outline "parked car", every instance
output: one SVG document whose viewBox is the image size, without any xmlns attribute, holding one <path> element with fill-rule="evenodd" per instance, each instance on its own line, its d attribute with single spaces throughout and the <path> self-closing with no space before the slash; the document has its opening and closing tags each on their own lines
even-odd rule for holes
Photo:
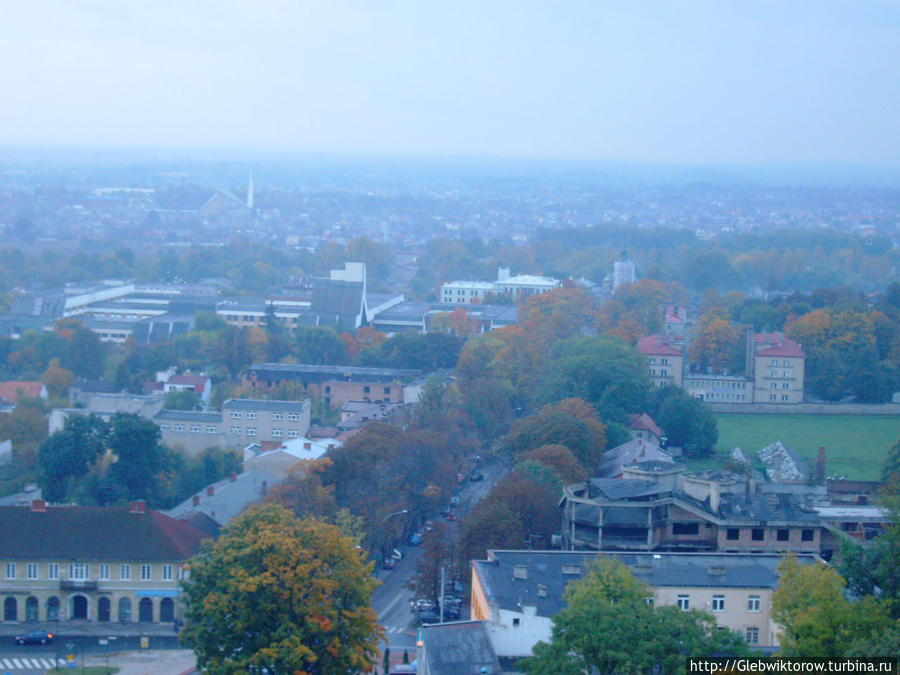
<svg viewBox="0 0 900 675">
<path fill-rule="evenodd" d="M 31 644 L 46 644 L 52 642 L 53 638 L 53 634 L 45 631 L 37 630 L 32 630 L 15 637 L 15 642 L 20 645 Z"/>
<path fill-rule="evenodd" d="M 484 476 L 482 473 L 478 472 L 473 472 L 475 473 L 472 473 L 469 480 L 472 482 L 476 482 L 484 480 Z"/>
<path fill-rule="evenodd" d="M 457 520 L 457 516 L 454 512 L 449 512 L 445 515 L 445 519 L 449 521 L 455 521 Z"/>
<path fill-rule="evenodd" d="M 435 608 L 435 604 L 431 601 L 427 599 L 423 598 L 419 598 L 418 600 L 411 602 L 411 609 L 416 612 L 427 611 L 433 611 Z"/>
<path fill-rule="evenodd" d="M 450 499 L 450 505 L 453 506 L 459 506 L 461 503 L 461 497 L 458 495 L 453 495 Z"/>
<path fill-rule="evenodd" d="M 418 546 L 422 544 L 424 539 L 422 534 L 416 531 L 411 537 L 409 542 L 411 546 Z"/>
<path fill-rule="evenodd" d="M 417 620 L 419 623 L 424 625 L 429 624 L 435 624 L 441 622 L 441 617 L 437 613 L 433 611 L 428 610 L 426 611 L 421 611 L 417 613 Z"/>
<path fill-rule="evenodd" d="M 396 568 L 396 560 L 392 558 L 387 558 L 383 560 L 382 567 L 385 570 L 392 570 Z"/>
</svg>

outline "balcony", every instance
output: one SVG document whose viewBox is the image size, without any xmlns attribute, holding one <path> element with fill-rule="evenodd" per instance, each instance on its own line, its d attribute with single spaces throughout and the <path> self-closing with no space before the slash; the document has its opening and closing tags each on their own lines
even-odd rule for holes
<svg viewBox="0 0 900 675">
<path fill-rule="evenodd" d="M 76 590 L 87 591 L 96 591 L 98 587 L 98 584 L 96 580 L 60 580 L 60 589 L 72 591 Z"/>
</svg>

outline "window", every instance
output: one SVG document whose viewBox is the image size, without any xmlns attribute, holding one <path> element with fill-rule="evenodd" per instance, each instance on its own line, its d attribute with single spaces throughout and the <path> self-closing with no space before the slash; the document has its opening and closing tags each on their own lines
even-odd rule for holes
<svg viewBox="0 0 900 675">
<path fill-rule="evenodd" d="M 38 565 L 35 563 L 28 563 L 27 568 L 27 577 L 30 581 L 38 578 Z"/>
<path fill-rule="evenodd" d="M 271 434 L 273 438 L 276 437 L 282 437 L 283 435 L 283 431 L 284 430 L 280 429 L 273 428 Z"/>
<path fill-rule="evenodd" d="M 695 523 L 672 523 L 672 535 L 695 535 L 699 534 L 699 524 Z"/>
<path fill-rule="evenodd" d="M 814 529 L 802 529 L 801 534 L 801 541 L 808 542 L 814 540 Z"/>
<path fill-rule="evenodd" d="M 783 382 L 782 388 L 786 390 L 790 388 L 790 384 L 786 382 L 784 384 Z"/>
<path fill-rule="evenodd" d="M 384 394 L 389 395 L 391 392 L 391 388 L 389 387 L 384 387 Z"/>
<path fill-rule="evenodd" d="M 363 390 L 365 394 L 366 393 L 370 393 L 370 386 L 366 385 Z"/>
<path fill-rule="evenodd" d="M 191 425 L 190 428 L 190 432 L 195 433 L 201 433 L 201 425 Z"/>
<path fill-rule="evenodd" d="M 520 625 L 520 618 L 516 617 L 514 618 L 513 619 L 513 626 L 515 627 Z"/>
<path fill-rule="evenodd" d="M 747 627 L 745 635 L 747 644 L 758 644 L 759 640 L 759 627 Z"/>
<path fill-rule="evenodd" d="M 770 389 L 776 389 L 777 387 L 777 383 L 775 382 L 770 383 Z"/>
<path fill-rule="evenodd" d="M 689 595 L 677 595 L 677 605 L 680 610 L 684 611 L 688 611 L 690 608 L 690 600 Z"/>
<path fill-rule="evenodd" d="M 790 363 L 787 359 L 783 361 L 783 366 L 786 367 L 790 367 Z"/>
<path fill-rule="evenodd" d="M 206 429 L 206 433 L 213 434 L 217 433 L 217 427 L 213 425 L 207 425 Z"/>
<path fill-rule="evenodd" d="M 271 419 L 274 420 L 282 420 L 283 418 L 283 413 L 281 412 L 272 412 L 271 415 Z"/>
<path fill-rule="evenodd" d="M 173 428 L 175 432 L 183 432 L 185 428 L 184 424 L 178 423 L 177 423 L 173 425 Z"/>
<path fill-rule="evenodd" d="M 122 564 L 120 568 L 120 580 L 131 580 L 131 568 L 130 564 Z"/>
<path fill-rule="evenodd" d="M 748 599 L 748 612 L 760 612 L 760 608 L 761 604 L 759 595 L 750 595 Z"/>
<path fill-rule="evenodd" d="M 242 412 L 240 411 L 231 411 L 230 416 L 233 419 L 240 419 L 242 416 Z"/>
<path fill-rule="evenodd" d="M 83 581 L 89 579 L 89 565 L 82 563 L 73 563 L 69 565 L 69 579 L 73 581 Z"/>
<path fill-rule="evenodd" d="M 751 532 L 751 537 L 752 541 L 763 541 L 765 536 L 765 532 L 763 528 L 753 528 Z"/>
<path fill-rule="evenodd" d="M 229 434 L 232 435 L 241 435 L 241 429 L 242 428 L 233 426 L 229 428 Z"/>
<path fill-rule="evenodd" d="M 777 395 L 775 394 L 771 394 L 770 396 L 770 400 L 774 401 L 777 400 Z"/>
<path fill-rule="evenodd" d="M 16 579 L 16 564 L 11 562 L 6 562 L 6 579 Z"/>
<path fill-rule="evenodd" d="M 172 573 L 173 569 L 171 565 L 162 565 L 162 580 L 172 580 Z"/>
<path fill-rule="evenodd" d="M 57 563 L 49 563 L 48 568 L 48 579 L 53 580 L 59 580 L 59 567 Z"/>
<path fill-rule="evenodd" d="M 247 419 L 257 419 L 258 416 L 256 412 L 250 412 L 248 411 L 246 415 Z"/>
<path fill-rule="evenodd" d="M 782 397 L 782 401 L 788 401 L 789 399 L 788 395 L 783 395 Z"/>
<path fill-rule="evenodd" d="M 246 428 L 246 435 L 249 436 L 256 436 L 257 434 L 257 429 L 254 427 L 250 427 Z"/>
<path fill-rule="evenodd" d="M 789 541 L 789 530 L 787 529 L 781 528 L 776 531 L 776 541 Z"/>
<path fill-rule="evenodd" d="M 288 416 L 288 420 L 291 421 L 299 421 L 300 417 L 301 416 L 297 413 L 289 413 Z"/>
<path fill-rule="evenodd" d="M 291 429 L 293 430 L 288 430 L 287 434 L 288 438 L 298 438 L 299 436 L 299 430 L 295 430 Z"/>
<path fill-rule="evenodd" d="M 712 612 L 725 612 L 725 595 L 713 595 L 712 602 Z"/>
<path fill-rule="evenodd" d="M 739 528 L 728 528 L 726 531 L 726 539 L 730 541 L 735 541 L 739 539 Z"/>
<path fill-rule="evenodd" d="M 168 431 L 170 427 L 169 426 L 168 424 L 160 424 L 159 426 L 161 431 Z"/>
<path fill-rule="evenodd" d="M 106 581 L 110 579 L 110 568 L 109 564 L 103 563 L 99 565 L 98 579 Z"/>
<path fill-rule="evenodd" d="M 152 577 L 151 569 L 151 565 L 141 565 L 141 580 L 144 581 L 150 580 Z"/>
</svg>

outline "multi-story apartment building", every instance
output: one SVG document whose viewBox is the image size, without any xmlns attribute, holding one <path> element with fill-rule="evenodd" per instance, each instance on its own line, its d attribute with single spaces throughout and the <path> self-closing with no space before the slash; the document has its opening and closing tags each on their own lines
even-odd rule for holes
<svg viewBox="0 0 900 675">
<path fill-rule="evenodd" d="M 223 403 L 222 420 L 223 430 L 227 428 L 226 437 L 226 444 L 231 446 L 270 442 L 279 444 L 291 439 L 304 437 L 310 426 L 310 399 L 297 401 L 247 399 L 229 399 Z"/>
<path fill-rule="evenodd" d="M 547 292 L 562 285 L 558 279 L 535 275 L 521 275 L 511 276 L 509 268 L 501 267 L 498 271 L 498 278 L 495 282 L 473 281 L 452 281 L 442 284 L 439 295 L 441 303 L 458 304 L 480 302 L 488 293 L 497 294 L 508 294 L 515 298 Z"/>
<path fill-rule="evenodd" d="M 189 454 L 197 454 L 209 448 L 216 447 L 222 447 L 233 439 L 226 438 L 223 429 L 222 413 L 217 411 L 209 412 L 172 410 L 162 410 L 153 417 L 153 421 L 159 426 L 163 443 L 172 448 L 180 448 Z"/>
<path fill-rule="evenodd" d="M 209 536 L 187 523 L 147 509 L 143 502 L 133 502 L 130 507 L 49 506 L 37 499 L 31 506 L 0 506 L 0 595 L 3 605 L 3 620 L 8 622 L 62 621 L 75 620 L 97 622 L 174 622 L 181 618 L 179 581 L 185 576 L 185 562 L 199 551 L 201 540 Z"/>
<path fill-rule="evenodd" d="M 749 376 L 753 381 L 754 402 L 761 403 L 793 404 L 803 402 L 805 355 L 797 342 L 778 333 L 751 334 L 748 343 L 747 366 Z"/>
<path fill-rule="evenodd" d="M 552 634 L 552 617 L 565 607 L 564 595 L 567 584 L 581 578 L 593 561 L 600 557 L 614 558 L 625 564 L 636 577 L 648 584 L 648 602 L 658 605 L 673 605 L 684 611 L 699 609 L 710 612 L 719 627 L 735 630 L 753 647 L 776 647 L 779 643 L 779 628 L 770 616 L 771 599 L 778 582 L 777 567 L 781 557 L 776 554 L 718 554 L 528 551 L 502 551 L 490 550 L 486 560 L 472 561 L 471 619 L 484 621 L 494 650 L 499 657 L 521 657 L 530 655 L 533 646 L 539 641 L 550 642 Z M 811 564 L 817 559 L 813 556 L 799 556 L 801 563 Z"/>
<path fill-rule="evenodd" d="M 252 365 L 245 373 L 244 386 L 254 391 L 263 392 L 273 392 L 285 383 L 300 383 L 309 394 L 319 396 L 331 408 L 339 408 L 348 401 L 403 402 L 403 382 L 421 375 L 421 371 L 404 369 L 264 363 Z"/>
<path fill-rule="evenodd" d="M 655 387 L 676 386 L 682 386 L 685 361 L 685 345 L 682 337 L 668 335 L 652 335 L 639 339 L 637 347 L 638 351 L 648 358 L 651 379 Z"/>
</svg>

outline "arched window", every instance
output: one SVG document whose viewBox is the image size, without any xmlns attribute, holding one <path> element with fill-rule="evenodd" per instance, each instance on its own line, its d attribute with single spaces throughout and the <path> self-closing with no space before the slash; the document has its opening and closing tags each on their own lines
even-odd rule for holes
<svg viewBox="0 0 900 675">
<path fill-rule="evenodd" d="M 172 598 L 165 598 L 161 601 L 160 608 L 160 622 L 175 622 L 175 605 Z"/>
<path fill-rule="evenodd" d="M 4 621 L 15 622 L 18 620 L 17 613 L 17 600 L 13 597 L 7 597 L 4 602 Z"/>
<path fill-rule="evenodd" d="M 33 596 L 29 596 L 26 600 L 25 611 L 26 609 L 26 614 L 25 621 L 34 622 L 38 621 L 38 610 L 39 604 L 37 598 Z"/>
<path fill-rule="evenodd" d="M 55 596 L 51 596 L 47 601 L 46 607 L 47 613 L 47 621 L 59 621 L 60 617 L 60 600 Z"/>
<path fill-rule="evenodd" d="M 101 622 L 110 622 L 111 606 L 110 599 L 106 597 L 102 597 L 98 599 L 97 616 L 97 620 Z"/>
<path fill-rule="evenodd" d="M 71 610 L 69 616 L 70 619 L 81 620 L 86 620 L 88 617 L 88 601 L 86 597 L 82 595 L 77 595 L 71 598 Z"/>
<path fill-rule="evenodd" d="M 153 622 L 153 601 L 149 598 L 144 597 L 139 601 L 139 622 Z"/>
</svg>

